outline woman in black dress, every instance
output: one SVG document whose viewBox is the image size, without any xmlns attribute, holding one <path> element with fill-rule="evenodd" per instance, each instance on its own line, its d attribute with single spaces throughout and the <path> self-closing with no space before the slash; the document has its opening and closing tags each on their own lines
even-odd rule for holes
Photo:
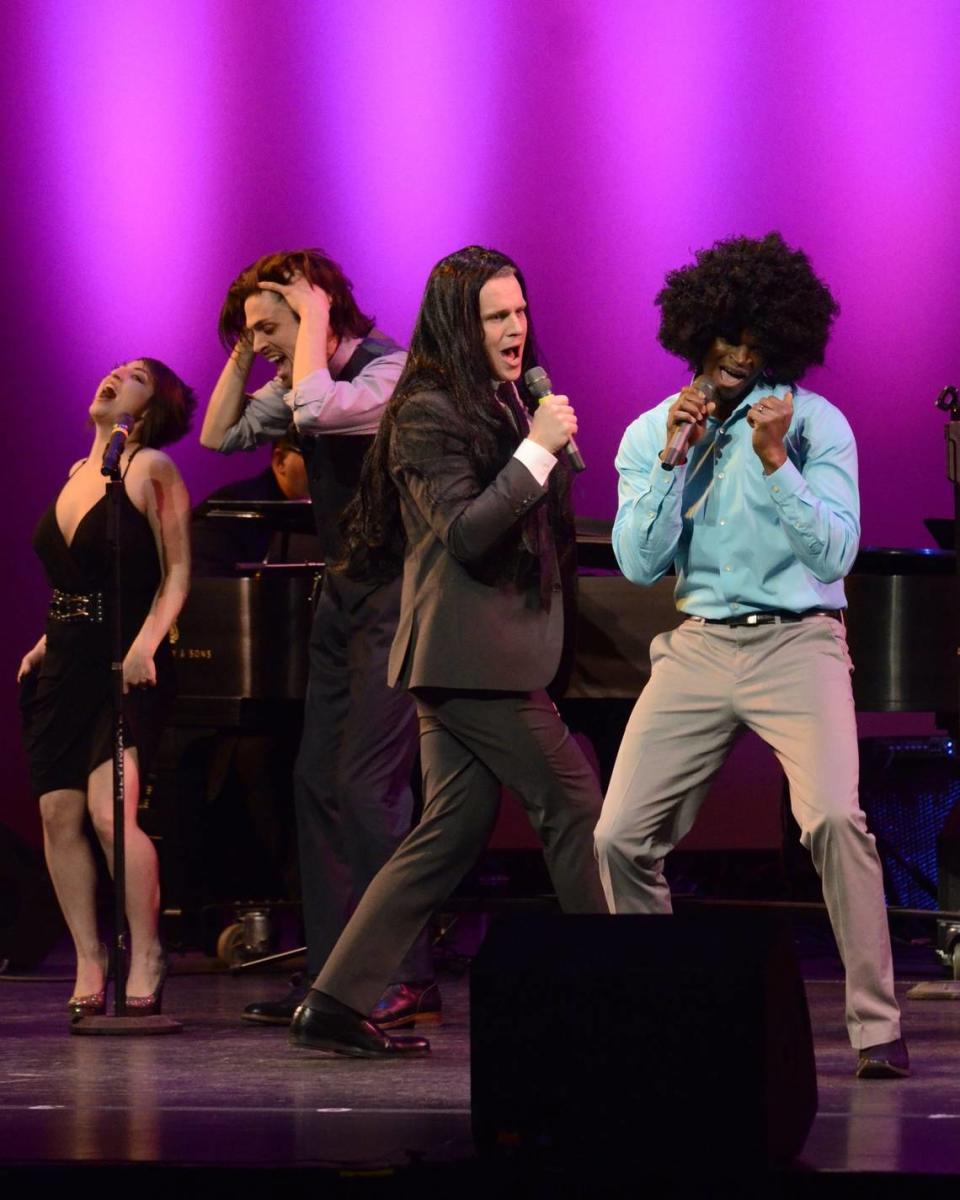
<svg viewBox="0 0 960 1200">
<path fill-rule="evenodd" d="M 140 773 L 157 739 L 171 691 L 169 631 L 186 597 L 189 581 L 189 498 L 176 465 L 158 447 L 177 440 L 188 428 L 195 402 L 193 394 L 162 362 L 142 357 L 115 368 L 100 384 L 89 410 L 95 436 L 89 456 L 73 466 L 63 490 L 37 524 L 33 541 L 53 591 L 44 634 L 23 659 L 18 674 L 32 788 L 39 797 L 47 865 L 77 952 L 76 984 L 68 1007 L 74 1017 L 104 1012 L 108 952 L 98 937 L 95 908 L 95 862 L 83 828 L 86 811 L 112 868 L 113 813 L 111 675 L 112 552 L 108 543 L 103 454 L 118 416 L 128 412 L 135 420 L 120 461 L 125 487 L 120 509 L 123 580 L 126 856 L 126 907 L 130 938 L 127 1004 L 130 1013 L 152 1014 L 160 1010 L 164 961 L 157 933 L 159 895 L 157 861 L 153 845 L 136 823 Z"/>
</svg>

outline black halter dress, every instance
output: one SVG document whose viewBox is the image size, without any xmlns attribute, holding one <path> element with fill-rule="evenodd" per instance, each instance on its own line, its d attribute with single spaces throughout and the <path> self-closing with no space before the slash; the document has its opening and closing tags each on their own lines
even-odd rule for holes
<svg viewBox="0 0 960 1200">
<path fill-rule="evenodd" d="M 32 543 L 54 592 L 46 624 L 46 651 L 40 667 L 22 680 L 20 697 L 24 742 L 29 761 L 32 789 L 37 796 L 62 788 L 86 790 L 88 775 L 96 766 L 112 758 L 111 654 L 113 609 L 113 559 L 108 537 L 108 507 L 105 494 L 83 517 L 68 545 L 57 522 L 55 501 L 41 516 Z M 154 534 L 145 515 L 138 510 L 124 491 L 121 498 L 122 596 L 123 642 L 125 653 L 147 616 L 162 575 Z M 138 748 L 141 776 L 148 770 L 173 693 L 172 664 L 169 641 L 165 637 L 155 653 L 157 687 L 131 690 L 124 698 L 125 745 Z"/>
</svg>

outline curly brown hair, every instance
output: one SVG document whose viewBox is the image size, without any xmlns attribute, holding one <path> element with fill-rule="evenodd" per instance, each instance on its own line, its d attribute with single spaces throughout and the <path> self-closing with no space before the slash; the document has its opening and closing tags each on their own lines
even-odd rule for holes
<svg viewBox="0 0 960 1200">
<path fill-rule="evenodd" d="M 338 264 L 318 249 L 303 249 L 272 254 L 260 258 L 240 272 L 229 287 L 219 318 L 219 336 L 224 345 L 229 348 L 244 334 L 246 328 L 244 305 L 247 298 L 259 292 L 261 282 L 287 283 L 294 274 L 300 274 L 312 285 L 323 289 L 330 297 L 330 328 L 339 339 L 344 336 L 365 337 L 374 326 L 374 319 L 361 312 L 353 295 L 353 286 Z"/>
<path fill-rule="evenodd" d="M 840 309 L 826 285 L 816 276 L 804 251 L 789 249 L 779 232 L 771 232 L 761 239 L 739 237 L 721 241 L 696 253 L 696 262 L 668 273 L 655 302 L 661 308 L 660 343 L 670 352 L 684 359 L 694 372 L 701 368 L 707 350 L 719 336 L 734 345 L 739 343 L 744 331 L 749 331 L 763 356 L 765 379 L 772 383 L 793 383 L 799 381 L 810 366 L 823 362 L 832 324 Z"/>
</svg>

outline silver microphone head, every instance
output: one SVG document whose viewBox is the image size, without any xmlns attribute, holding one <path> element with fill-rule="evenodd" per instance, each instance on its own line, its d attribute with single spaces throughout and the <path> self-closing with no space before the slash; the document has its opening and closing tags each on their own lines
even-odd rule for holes
<svg viewBox="0 0 960 1200">
<path fill-rule="evenodd" d="M 703 393 L 707 401 L 716 400 L 717 387 L 713 380 L 707 375 L 699 375 L 693 382 L 692 386 Z"/>
<path fill-rule="evenodd" d="M 524 375 L 524 381 L 533 398 L 539 400 L 552 393 L 552 384 L 550 378 L 542 367 L 534 366 L 526 371 Z"/>
</svg>

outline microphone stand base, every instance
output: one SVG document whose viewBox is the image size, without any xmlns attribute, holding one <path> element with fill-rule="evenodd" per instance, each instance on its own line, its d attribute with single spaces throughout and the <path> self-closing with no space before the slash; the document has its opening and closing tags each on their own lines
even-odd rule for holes
<svg viewBox="0 0 960 1200">
<path fill-rule="evenodd" d="M 179 1033 L 183 1031 L 183 1024 L 163 1014 L 146 1016 L 118 1016 L 106 1015 L 82 1017 L 70 1023 L 69 1028 L 71 1034 L 82 1035 L 119 1036 L 142 1036 Z"/>
</svg>

